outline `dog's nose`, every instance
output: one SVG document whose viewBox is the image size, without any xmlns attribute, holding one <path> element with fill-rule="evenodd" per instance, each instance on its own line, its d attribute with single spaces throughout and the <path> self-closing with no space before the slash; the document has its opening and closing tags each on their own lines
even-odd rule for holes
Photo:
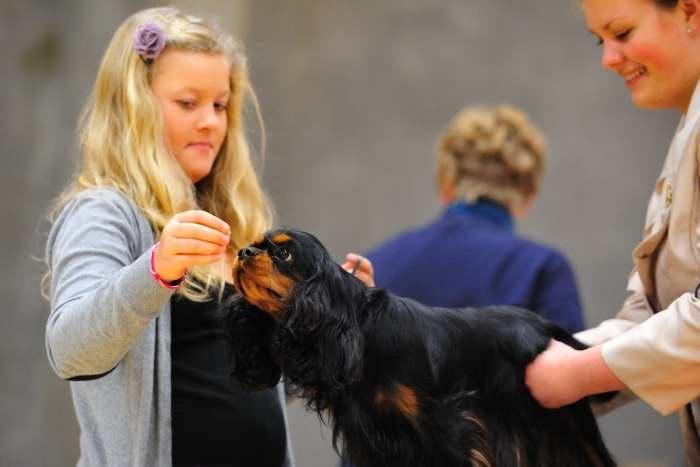
<svg viewBox="0 0 700 467">
<path fill-rule="evenodd" d="M 259 249 L 254 247 L 245 247 L 247 248 L 243 248 L 238 251 L 238 256 L 239 260 L 242 260 L 255 256 L 261 252 L 262 250 Z"/>
</svg>

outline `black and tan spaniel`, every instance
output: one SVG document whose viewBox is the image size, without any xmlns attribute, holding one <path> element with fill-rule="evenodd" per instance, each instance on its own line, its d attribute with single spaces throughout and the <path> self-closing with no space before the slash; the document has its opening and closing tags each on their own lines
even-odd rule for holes
<svg viewBox="0 0 700 467">
<path fill-rule="evenodd" d="M 242 295 L 231 307 L 230 330 L 234 346 L 234 375 L 249 389 L 272 387 L 283 376 L 289 389 L 307 401 L 307 405 L 332 424 L 334 445 L 358 467 L 425 466 L 571 467 L 614 466 L 614 462 L 603 441 L 587 399 L 556 410 L 544 409 L 532 398 L 524 384 L 524 368 L 555 338 L 580 349 L 584 347 L 568 333 L 530 311 L 509 307 L 449 309 L 428 307 L 378 288 L 368 288 L 334 262 L 322 244 L 308 233 L 282 228 L 266 234 L 259 242 L 240 250 L 233 270 L 235 285 Z"/>
</svg>

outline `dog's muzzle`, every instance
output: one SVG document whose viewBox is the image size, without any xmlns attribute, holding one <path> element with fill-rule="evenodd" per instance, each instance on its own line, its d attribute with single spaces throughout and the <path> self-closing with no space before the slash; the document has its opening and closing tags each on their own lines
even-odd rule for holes
<svg viewBox="0 0 700 467">
<path fill-rule="evenodd" d="M 242 261 L 253 257 L 259 255 L 257 254 L 263 253 L 263 250 L 251 246 L 240 249 L 238 252 L 238 258 Z"/>
</svg>

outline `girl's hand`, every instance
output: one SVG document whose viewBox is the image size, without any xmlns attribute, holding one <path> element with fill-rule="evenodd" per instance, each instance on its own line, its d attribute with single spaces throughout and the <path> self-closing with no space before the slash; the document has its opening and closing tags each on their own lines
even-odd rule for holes
<svg viewBox="0 0 700 467">
<path fill-rule="evenodd" d="M 353 274 L 368 287 L 375 287 L 373 266 L 369 260 L 356 253 L 348 253 L 346 256 L 346 261 L 340 266 L 348 272 Z"/>
<path fill-rule="evenodd" d="M 225 253 L 230 239 L 230 228 L 228 224 L 210 213 L 200 210 L 192 210 L 179 213 L 173 216 L 164 227 L 160 239 L 160 244 L 154 259 L 154 267 L 159 276 L 166 281 L 174 281 L 184 276 L 188 269 L 193 266 L 207 264 L 220 260 Z"/>
</svg>

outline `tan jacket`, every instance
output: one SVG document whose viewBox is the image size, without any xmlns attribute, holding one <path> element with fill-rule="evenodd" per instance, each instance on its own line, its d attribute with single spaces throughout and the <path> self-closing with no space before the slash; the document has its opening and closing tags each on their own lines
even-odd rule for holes
<svg viewBox="0 0 700 467">
<path fill-rule="evenodd" d="M 621 381 L 636 395 L 664 415 L 677 411 L 680 415 L 688 465 L 700 467 L 700 439 L 697 428 L 700 424 L 700 389 L 700 301 L 693 296 L 700 278 L 700 91 L 696 88 L 688 113 L 682 120 L 676 132 L 648 208 L 643 240 L 635 249 L 633 254 L 634 266 L 628 286 L 631 293 L 616 317 L 577 335 L 583 341 L 591 345 L 603 342 L 602 353 L 605 362 Z"/>
</svg>

